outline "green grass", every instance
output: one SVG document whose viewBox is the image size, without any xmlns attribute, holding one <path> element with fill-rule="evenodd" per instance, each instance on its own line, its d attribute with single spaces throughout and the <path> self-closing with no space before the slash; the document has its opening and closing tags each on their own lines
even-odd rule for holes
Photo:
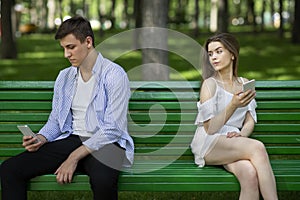
<svg viewBox="0 0 300 200">
<path fill-rule="evenodd" d="M 239 68 L 239 75 L 250 79 L 254 78 L 258 80 L 295 80 L 300 79 L 300 46 L 291 44 L 289 38 L 279 39 L 276 33 L 265 33 L 261 34 L 245 33 L 236 33 L 241 44 Z M 34 34 L 23 36 L 17 39 L 18 51 L 18 59 L 14 60 L 2 59 L 0 63 L 0 80 L 55 80 L 59 71 L 69 65 L 68 61 L 63 56 L 63 51 L 58 42 L 53 39 L 53 34 L 49 35 Z M 170 77 L 171 80 L 183 79 L 192 80 L 199 80 L 201 76 L 198 70 L 194 67 L 184 58 L 176 53 L 169 53 L 169 66 L 171 70 Z M 142 63 L 141 52 L 137 50 L 123 55 L 115 60 L 120 65 L 127 71 L 131 80 L 136 79 L 140 76 L 137 69 Z M 182 48 L 191 55 L 195 54 L 193 49 L 180 43 L 178 41 L 178 48 Z M 108 32 L 104 38 L 97 38 L 96 44 L 100 44 L 105 39 L 109 38 L 115 34 Z M 202 45 L 209 34 L 202 34 L 203 35 L 195 40 Z M 117 45 L 112 48 L 118 48 Z"/>
</svg>

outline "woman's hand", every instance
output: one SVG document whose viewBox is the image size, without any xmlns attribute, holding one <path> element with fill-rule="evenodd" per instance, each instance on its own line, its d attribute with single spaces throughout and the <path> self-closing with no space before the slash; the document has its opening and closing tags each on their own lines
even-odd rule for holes
<svg viewBox="0 0 300 200">
<path fill-rule="evenodd" d="M 43 135 L 39 134 L 37 134 L 36 137 L 28 136 L 23 136 L 23 142 L 22 144 L 23 146 L 27 151 L 32 152 L 37 151 L 41 146 L 47 142 L 47 140 Z"/>
<path fill-rule="evenodd" d="M 249 90 L 245 92 L 241 92 L 234 94 L 234 95 L 231 102 L 232 102 L 233 105 L 237 107 L 242 107 L 246 106 L 254 99 L 256 95 L 256 91 L 250 90 Z"/>
<path fill-rule="evenodd" d="M 237 137 L 241 137 L 242 135 L 240 133 L 234 132 L 228 132 L 226 137 L 229 138 Z"/>
</svg>

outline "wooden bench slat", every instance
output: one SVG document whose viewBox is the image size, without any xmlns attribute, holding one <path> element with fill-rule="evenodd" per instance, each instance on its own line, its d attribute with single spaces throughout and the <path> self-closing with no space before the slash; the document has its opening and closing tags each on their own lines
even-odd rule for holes
<svg viewBox="0 0 300 200">
<path fill-rule="evenodd" d="M 196 101 L 198 98 L 198 92 L 159 92 L 155 91 L 157 92 L 136 92 L 132 93 L 131 98 L 134 102 L 134 100 L 144 101 L 153 100 L 159 101 L 164 100 L 192 100 Z"/>
<path fill-rule="evenodd" d="M 53 89 L 54 85 L 54 81 L 0 81 L 0 89 L 11 89 L 9 90 L 16 89 Z"/>
<path fill-rule="evenodd" d="M 258 121 L 260 124 L 260 121 L 274 121 L 278 120 L 283 121 L 291 121 L 300 120 L 300 112 L 273 112 L 271 113 L 257 113 Z M 130 113 L 129 117 L 129 121 L 133 121 L 140 122 L 147 121 L 160 122 L 161 120 L 161 115 L 167 113 L 157 113 L 152 112 L 148 113 Z M 189 122 L 193 124 L 196 118 L 197 113 L 172 113 L 168 112 L 167 115 L 167 119 L 168 121 Z M 1 118 L 1 113 L 0 116 Z"/>
<path fill-rule="evenodd" d="M 0 91 L 0 100 L 23 100 L 46 100 L 51 101 L 51 100 L 53 96 L 53 92 L 41 91 L 32 91 L 28 92 L 16 91 L 11 92 L 5 91 Z"/>
<path fill-rule="evenodd" d="M 143 156 L 146 156 L 149 160 L 151 157 L 156 158 L 159 156 L 162 160 L 177 158 L 178 158 L 182 156 L 190 156 L 192 159 L 193 155 L 189 148 L 189 144 L 185 144 L 185 148 L 184 146 L 178 147 L 141 147 L 137 146 L 135 150 L 136 155 L 136 159 L 144 159 Z M 269 154 L 272 155 L 299 155 L 300 153 L 300 146 L 267 146 L 266 148 Z M 1 153 L 1 157 L 9 157 L 20 153 L 24 151 L 24 148 L 20 147 L 9 147 L 5 148 L 0 148 L 4 151 Z"/>
<path fill-rule="evenodd" d="M 3 122 L 40 122 L 46 122 L 49 116 L 49 112 L 37 112 L 15 113 L 5 112 L 7 113 L 0 112 L 0 121 Z"/>
<path fill-rule="evenodd" d="M 254 97 L 258 100 L 262 99 L 265 100 L 274 99 L 287 100 L 291 99 L 299 100 L 300 98 L 300 91 L 296 90 L 279 90 L 277 91 L 257 91 L 256 93 L 256 97 Z"/>
<path fill-rule="evenodd" d="M 276 100 L 272 101 L 258 101 L 257 103 L 258 109 L 274 110 L 279 110 L 296 109 L 300 109 L 300 105 L 299 100 L 295 101 L 287 101 Z"/>
<path fill-rule="evenodd" d="M 148 101 L 142 102 L 138 102 L 130 101 L 129 106 L 130 110 L 134 111 L 135 110 L 146 110 L 150 108 L 155 104 L 159 104 L 160 105 L 166 109 L 175 110 L 197 110 L 196 102 L 179 102 L 181 103 L 175 102 L 154 102 Z M 257 101 L 258 109 L 275 109 L 279 110 L 288 109 L 300 109 L 300 105 L 299 101 L 277 101 L 273 100 L 275 101 Z"/>
<path fill-rule="evenodd" d="M 160 92 L 154 91 L 156 92 L 135 92 L 131 95 L 131 99 L 134 100 L 146 100 L 144 101 L 151 100 L 196 100 L 200 97 L 199 96 L 198 92 Z M 273 99 L 287 100 L 292 99 L 290 100 L 296 99 L 300 99 L 300 91 L 294 90 L 296 91 L 290 91 L 280 90 L 278 91 L 257 91 L 256 94 L 256 99 L 258 100 L 262 99 L 266 100 Z"/>
<path fill-rule="evenodd" d="M 1 102 L 0 105 L 0 110 L 49 110 L 50 112 L 51 108 L 51 103 L 49 102 L 40 101 L 30 102 L 24 102 L 20 101 L 14 102 L 15 101 L 11 101 L 9 102 Z"/>
<path fill-rule="evenodd" d="M 136 144 L 169 144 L 171 140 L 174 144 L 189 144 L 191 141 L 193 137 L 193 133 L 190 134 L 182 135 L 176 135 L 177 140 L 172 140 L 174 139 L 174 135 L 143 135 L 133 136 L 133 138 Z M 296 134 L 292 135 L 281 135 L 283 134 L 277 135 L 259 135 L 255 134 L 251 137 L 261 141 L 267 145 L 270 144 L 300 144 L 300 136 Z M 0 134 L 0 144 L 21 144 L 22 139 L 22 135 L 19 133 L 15 133 L 17 134 Z M 0 151 L 0 155 L 1 157 L 1 153 Z"/>
<path fill-rule="evenodd" d="M 136 88 L 140 88 L 140 87 L 152 89 L 156 87 L 161 88 L 161 87 L 174 88 L 190 88 L 190 87 L 198 89 L 200 86 L 200 82 L 198 81 L 155 81 L 155 83 L 145 83 L 145 81 L 132 81 L 134 82 L 130 82 L 130 87 L 134 89 Z M 52 89 L 54 85 L 54 81 L 0 81 L 0 88 L 3 89 L 18 89 L 22 88 L 31 89 Z M 287 88 L 285 89 L 294 88 L 300 88 L 299 81 L 295 80 L 275 81 L 277 80 L 267 81 L 260 80 L 256 82 L 256 87 L 259 88 L 265 88 L 269 89 L 276 88 Z"/>
<path fill-rule="evenodd" d="M 0 112 L 0 121 L 5 122 L 14 122 L 18 121 L 23 122 L 21 121 L 32 122 L 41 121 L 46 122 L 49 116 L 49 112 L 40 112 L 12 113 L 8 112 L 6 113 Z M 300 120 L 300 112 L 273 112 L 271 113 L 257 113 L 258 121 L 260 124 L 260 121 L 274 121 L 278 120 L 285 121 L 291 121 Z M 131 113 L 128 115 L 129 121 L 140 122 L 152 121 L 157 122 L 161 122 L 161 115 L 166 113 L 156 113 L 152 112 L 150 113 Z M 187 122 L 194 123 L 197 114 L 196 112 L 186 113 L 172 113 L 168 112 L 167 117 L 167 121 Z"/>
<path fill-rule="evenodd" d="M 165 109 L 172 110 L 197 110 L 196 103 L 194 102 L 158 102 L 152 102 L 146 101 L 148 102 L 130 102 L 129 105 L 129 109 L 133 111 L 138 110 L 148 110 L 156 104 L 161 106 Z M 0 104 L 0 110 L 40 110 L 47 109 L 47 110 L 51 109 L 51 101 L 34 101 L 30 102 L 24 101 L 1 101 Z M 269 110 L 274 109 L 281 110 L 292 109 L 300 109 L 300 105 L 299 101 L 288 101 L 290 102 L 282 101 L 259 101 L 258 103 L 257 101 L 258 109 L 263 109 Z"/>
<path fill-rule="evenodd" d="M 145 132 L 153 133 L 164 132 L 180 133 L 185 132 L 193 132 L 196 130 L 196 126 L 192 126 L 189 124 L 128 124 L 128 128 L 130 133 L 134 134 L 138 132 L 142 134 Z M 300 128 L 300 124 L 299 124 L 295 122 L 295 124 L 289 123 L 291 124 L 257 124 L 254 129 L 254 132 L 299 132 Z M 4 131 L 5 132 L 18 132 L 17 125 L 19 124 L 0 124 L 0 133 Z M 37 131 L 42 127 L 43 123 L 41 124 L 29 124 L 33 131 Z"/>
</svg>

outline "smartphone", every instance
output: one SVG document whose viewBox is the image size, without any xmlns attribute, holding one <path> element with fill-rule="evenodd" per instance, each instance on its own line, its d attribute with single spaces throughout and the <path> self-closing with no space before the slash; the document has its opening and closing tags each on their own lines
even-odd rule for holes
<svg viewBox="0 0 300 200">
<path fill-rule="evenodd" d="M 32 131 L 28 125 L 19 125 L 17 126 L 20 131 L 21 131 L 23 135 L 28 136 L 32 136 L 34 138 L 36 138 L 35 144 L 36 143 L 38 142 L 41 141 L 36 135 L 33 131 L 32 133 Z"/>
<path fill-rule="evenodd" d="M 251 90 L 255 90 L 255 80 L 253 79 L 244 83 L 243 84 L 243 92 L 245 92 L 250 89 Z"/>
</svg>

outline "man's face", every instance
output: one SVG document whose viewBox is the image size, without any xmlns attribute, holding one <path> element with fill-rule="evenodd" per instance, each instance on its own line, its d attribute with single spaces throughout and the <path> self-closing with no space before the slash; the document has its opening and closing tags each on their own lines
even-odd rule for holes
<svg viewBox="0 0 300 200">
<path fill-rule="evenodd" d="M 63 47 L 64 51 L 64 57 L 68 59 L 71 64 L 75 67 L 79 67 L 87 56 L 90 50 L 91 46 L 90 40 L 87 38 L 82 44 L 78 38 L 77 40 L 73 34 L 68 34 L 68 35 L 61 39 L 60 40 L 60 45 Z"/>
</svg>

